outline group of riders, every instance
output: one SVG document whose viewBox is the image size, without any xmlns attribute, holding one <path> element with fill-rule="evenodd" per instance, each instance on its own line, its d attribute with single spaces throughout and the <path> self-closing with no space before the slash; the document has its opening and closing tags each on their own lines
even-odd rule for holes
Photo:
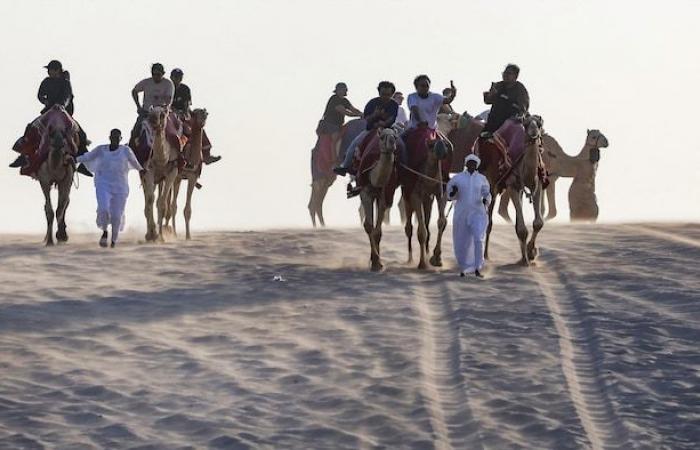
<svg viewBox="0 0 700 450">
<path fill-rule="evenodd" d="M 87 152 L 90 142 L 82 128 L 73 118 L 74 108 L 74 97 L 69 72 L 63 69 L 61 61 L 53 60 L 46 67 L 48 75 L 41 83 L 37 97 L 43 107 L 38 118 L 27 125 L 24 134 L 15 143 L 12 149 L 20 155 L 9 166 L 19 168 L 22 174 L 35 177 L 39 167 L 46 157 L 41 144 L 43 139 L 41 126 L 42 118 L 57 106 L 61 109 L 60 113 L 65 114 L 76 132 L 75 138 L 72 142 L 71 155 L 75 158 Z M 144 122 L 152 108 L 161 107 L 169 110 L 167 133 L 173 137 L 172 141 L 179 146 L 181 152 L 188 135 L 192 100 L 190 88 L 182 82 L 184 73 L 179 67 L 172 70 L 169 79 L 165 78 L 165 71 L 162 64 L 156 63 L 151 66 L 151 77 L 145 79 L 136 84 L 132 91 L 132 96 L 137 108 L 137 119 L 131 134 L 130 145 L 143 166 L 149 157 L 148 153 L 137 150 Z M 205 133 L 203 137 L 202 160 L 206 165 L 221 160 L 220 156 L 211 155 L 211 145 Z M 93 176 L 82 164 L 76 170 L 83 175 Z M 141 93 L 144 101 L 138 100 Z M 182 164 L 187 164 L 183 159 Z"/>
<path fill-rule="evenodd" d="M 377 138 L 390 128 L 396 137 L 396 157 L 394 161 L 397 178 L 395 182 L 401 184 L 405 201 L 416 185 L 417 176 L 428 177 L 421 173 L 430 147 L 438 159 L 438 179 L 433 181 L 443 184 L 442 191 L 445 198 L 456 203 L 453 219 L 453 241 L 456 259 L 460 267 L 460 274 L 473 273 L 482 278 L 480 271 L 483 267 L 484 241 L 489 220 L 486 212 L 492 201 L 490 182 L 477 169 L 481 163 L 478 153 L 481 143 L 488 143 L 499 149 L 503 156 L 503 169 L 506 175 L 522 153 L 525 137 L 524 121 L 529 109 L 529 95 L 526 88 L 518 79 L 520 68 L 514 64 L 508 64 L 502 74 L 502 81 L 492 83 L 488 91 L 483 92 L 483 101 L 491 108 L 475 117 L 464 114 L 468 121 L 475 121 L 482 127 L 474 147 L 468 149 L 463 171 L 449 180 L 449 169 L 454 149 L 449 139 L 438 129 L 439 115 L 457 116 L 451 105 L 457 94 L 457 89 L 453 82 L 439 94 L 431 91 L 431 79 L 426 75 L 418 75 L 414 80 L 415 91 L 407 97 L 408 115 L 403 107 L 403 93 L 397 91 L 393 83 L 384 80 L 378 84 L 378 96 L 370 100 L 362 111 L 357 108 L 347 99 L 348 89 L 345 83 L 337 83 L 317 128 L 318 142 L 314 151 L 317 158 L 322 148 L 336 149 L 351 125 L 344 126 L 346 116 L 364 119 L 365 128 L 349 142 L 342 141 L 345 152 L 342 162 L 332 169 L 335 174 L 343 176 L 349 174 L 356 178 L 357 185 L 348 184 L 348 198 L 358 195 L 370 184 L 365 174 L 370 171 L 378 155 Z M 395 184 L 389 189 L 385 188 L 386 204 L 390 206 Z"/>
<path fill-rule="evenodd" d="M 381 81 L 377 87 L 379 95 L 368 102 L 362 112 L 347 99 L 348 89 L 345 83 L 338 83 L 328 101 L 317 130 L 317 135 L 329 134 L 334 145 L 341 137 L 341 131 L 346 117 L 360 117 L 366 119 L 366 129 L 355 138 L 348 147 L 341 164 L 332 170 L 337 174 L 343 176 L 347 174 L 356 175 L 353 162 L 361 158 L 362 144 L 371 132 L 384 128 L 392 128 L 398 132 L 401 137 L 398 141 L 400 161 L 405 164 L 410 158 L 412 137 L 418 134 L 437 137 L 450 146 L 446 136 L 442 136 L 437 127 L 438 114 L 443 113 L 451 114 L 455 112 L 451 105 L 457 94 L 457 90 L 453 83 L 440 94 L 430 91 L 431 81 L 427 75 L 418 75 L 414 80 L 415 92 L 409 95 L 407 101 L 409 115 L 403 107 L 404 95 L 389 81 Z M 489 138 L 503 126 L 509 118 L 526 113 L 529 109 L 529 95 L 527 89 L 518 79 L 520 68 L 514 64 L 508 64 L 502 74 L 502 81 L 492 83 L 489 90 L 483 93 L 485 103 L 492 107 L 477 117 L 485 121 L 480 137 Z M 358 195 L 360 191 L 359 186 L 348 190 L 349 198 Z"/>
</svg>

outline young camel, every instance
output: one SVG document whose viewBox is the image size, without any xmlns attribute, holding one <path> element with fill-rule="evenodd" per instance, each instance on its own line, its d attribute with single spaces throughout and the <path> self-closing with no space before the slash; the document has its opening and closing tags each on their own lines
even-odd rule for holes
<svg viewBox="0 0 700 450">
<path fill-rule="evenodd" d="M 206 109 L 198 109 L 192 110 L 191 121 L 191 129 L 188 144 L 184 150 L 183 155 L 188 164 L 175 179 L 172 191 L 172 200 L 170 209 L 167 214 L 172 217 L 172 225 L 173 233 L 176 234 L 176 223 L 177 203 L 180 186 L 183 179 L 187 179 L 187 195 L 184 210 L 186 233 L 186 239 L 191 240 L 190 225 L 190 221 L 192 213 L 192 209 L 191 205 L 193 192 L 196 186 L 202 170 L 202 145 L 203 131 L 208 115 Z"/>
<path fill-rule="evenodd" d="M 178 172 L 178 166 L 179 150 L 171 145 L 166 138 L 165 129 L 170 112 L 169 108 L 152 107 L 149 113 L 146 126 L 150 126 L 153 136 L 153 140 L 151 156 L 145 166 L 145 172 L 140 175 L 145 198 L 145 207 L 144 211 L 147 222 L 147 232 L 145 237 L 146 241 L 164 241 L 163 234 L 163 222 L 174 182 Z M 158 229 L 157 233 L 153 213 L 153 206 L 156 199 L 155 192 L 158 186 L 157 208 L 158 212 Z"/>
<path fill-rule="evenodd" d="M 388 128 L 381 130 L 379 137 L 379 158 L 369 171 L 368 176 L 368 182 L 362 189 L 360 196 L 362 206 L 364 213 L 364 227 L 370 242 L 370 259 L 372 271 L 380 271 L 383 267 L 380 255 L 380 244 L 382 236 L 382 226 L 387 206 L 387 199 L 393 198 L 396 174 L 394 165 L 398 137 L 393 129 Z M 375 205 L 376 207 L 376 220 L 375 217 Z"/>
</svg>

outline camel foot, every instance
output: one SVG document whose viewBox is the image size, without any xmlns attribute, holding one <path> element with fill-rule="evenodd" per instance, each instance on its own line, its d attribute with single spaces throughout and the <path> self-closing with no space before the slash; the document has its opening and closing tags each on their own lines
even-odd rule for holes
<svg viewBox="0 0 700 450">
<path fill-rule="evenodd" d="M 54 246 L 54 241 L 51 239 L 46 241 L 45 246 L 50 247 Z"/>
<path fill-rule="evenodd" d="M 421 260 L 419 264 L 418 265 L 418 270 L 426 270 L 427 268 L 427 263 L 426 265 L 425 261 Z"/>
<path fill-rule="evenodd" d="M 528 254 L 528 258 L 530 261 L 535 260 L 539 253 L 538 248 L 533 246 L 531 247 L 529 247 L 527 252 Z"/>
<path fill-rule="evenodd" d="M 430 264 L 435 267 L 442 267 L 442 261 L 440 256 L 435 256 L 435 255 L 430 258 Z"/>
<path fill-rule="evenodd" d="M 529 267 L 531 265 L 529 260 L 528 260 L 524 258 L 519 261 L 519 265 L 523 266 L 524 267 Z"/>
<path fill-rule="evenodd" d="M 57 241 L 60 243 L 64 243 L 68 241 L 68 236 L 66 230 L 64 229 L 65 230 L 61 230 L 57 231 L 56 236 Z"/>
<path fill-rule="evenodd" d="M 384 267 L 383 264 L 379 263 L 373 263 L 371 266 L 371 271 L 374 272 L 380 272 L 382 271 Z"/>
</svg>

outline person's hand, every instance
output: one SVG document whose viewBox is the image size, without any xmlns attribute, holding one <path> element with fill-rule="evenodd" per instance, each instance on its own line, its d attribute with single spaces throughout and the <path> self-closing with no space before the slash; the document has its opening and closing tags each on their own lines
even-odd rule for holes
<svg viewBox="0 0 700 450">
<path fill-rule="evenodd" d="M 484 206 L 488 206 L 488 202 L 486 198 L 483 198 L 482 201 L 484 205 Z"/>
<path fill-rule="evenodd" d="M 451 190 L 449 194 L 449 197 L 454 197 L 458 191 L 458 186 L 454 185 Z"/>
<path fill-rule="evenodd" d="M 453 97 L 455 93 L 456 95 L 456 90 L 457 90 L 453 82 L 453 80 L 450 80 L 450 88 L 452 89 L 453 95 Z"/>
</svg>

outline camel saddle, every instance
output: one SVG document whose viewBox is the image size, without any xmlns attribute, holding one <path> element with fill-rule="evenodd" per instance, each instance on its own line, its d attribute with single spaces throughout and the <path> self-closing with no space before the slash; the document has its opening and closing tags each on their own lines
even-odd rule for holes
<svg viewBox="0 0 700 450">
<path fill-rule="evenodd" d="M 154 131 L 148 121 L 148 119 L 144 119 L 141 123 L 141 129 L 135 135 L 129 144 L 138 160 L 140 164 L 144 167 L 151 157 L 154 138 Z M 185 136 L 182 123 L 175 113 L 171 112 L 168 116 L 165 129 L 166 139 L 170 145 L 177 149 L 181 155 L 185 144 L 187 143 L 187 137 Z M 185 163 L 180 157 L 179 166 Z"/>
<path fill-rule="evenodd" d="M 371 171 L 380 159 L 380 147 L 379 132 L 375 130 L 371 130 L 365 137 L 360 144 L 354 158 L 351 173 L 356 174 L 356 179 L 357 187 L 362 188 L 370 184 L 369 176 Z M 399 155 L 395 155 L 394 169 L 390 179 L 385 188 L 385 201 L 388 206 L 392 206 L 394 193 L 398 185 L 397 163 Z"/>
<path fill-rule="evenodd" d="M 50 148 L 50 132 L 54 130 L 62 130 L 66 136 L 69 146 L 71 155 L 77 155 L 78 149 L 78 125 L 62 106 L 55 105 L 37 118 L 28 125 L 25 130 L 24 136 L 17 141 L 12 149 L 26 156 L 29 161 L 28 165 L 20 169 L 20 174 L 28 176 L 34 176 L 42 164 L 47 160 Z"/>
</svg>

